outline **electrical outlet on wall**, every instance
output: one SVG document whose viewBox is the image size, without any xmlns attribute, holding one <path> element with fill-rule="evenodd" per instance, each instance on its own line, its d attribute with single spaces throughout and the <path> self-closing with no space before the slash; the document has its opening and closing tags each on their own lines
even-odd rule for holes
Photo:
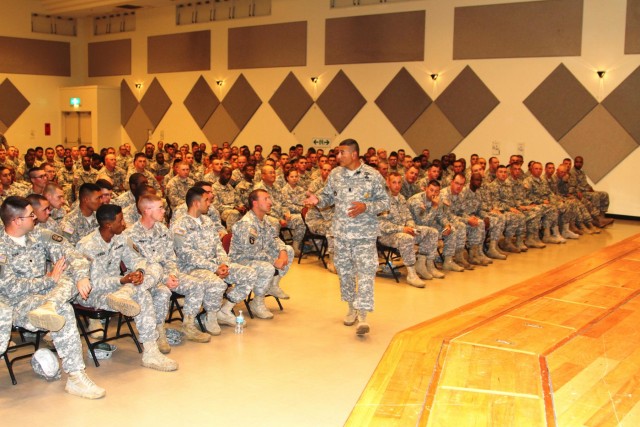
<svg viewBox="0 0 640 427">
<path fill-rule="evenodd" d="M 493 141 L 492 144 L 492 155 L 495 156 L 496 156 L 500 155 L 500 151 L 501 143 L 498 141 Z"/>
</svg>

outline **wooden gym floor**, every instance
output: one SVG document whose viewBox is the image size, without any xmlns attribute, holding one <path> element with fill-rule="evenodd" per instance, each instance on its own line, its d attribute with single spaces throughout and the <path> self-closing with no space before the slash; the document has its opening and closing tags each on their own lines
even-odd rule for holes
<svg viewBox="0 0 640 427">
<path fill-rule="evenodd" d="M 511 287 L 401 332 L 394 338 L 347 421 L 350 426 L 379 425 L 462 426 L 640 426 L 640 348 L 638 344 L 640 319 L 640 235 L 636 235 Z"/>
</svg>

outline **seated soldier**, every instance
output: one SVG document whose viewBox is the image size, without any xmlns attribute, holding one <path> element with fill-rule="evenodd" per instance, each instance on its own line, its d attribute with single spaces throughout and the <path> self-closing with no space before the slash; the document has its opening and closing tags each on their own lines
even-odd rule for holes
<svg viewBox="0 0 640 427">
<path fill-rule="evenodd" d="M 161 371 L 174 371 L 178 369 L 178 364 L 161 353 L 158 347 L 158 324 L 164 323 L 165 317 L 159 318 L 154 307 L 154 302 L 163 306 L 168 303 L 171 293 L 165 286 L 159 283 L 163 275 L 162 267 L 157 264 L 146 262 L 133 242 L 123 234 L 125 226 L 121 208 L 116 205 L 107 204 L 99 207 L 96 216 L 99 228 L 83 238 L 77 245 L 78 250 L 91 261 L 91 276 L 92 290 L 87 299 L 78 299 L 80 304 L 101 309 L 117 311 L 134 318 L 144 350 L 142 358 L 142 366 Z M 123 277 L 121 274 L 121 262 L 128 271 Z"/>
<path fill-rule="evenodd" d="M 246 206 L 243 205 L 238 195 L 229 183 L 232 171 L 230 167 L 223 167 L 220 174 L 219 181 L 213 184 L 213 190 L 216 195 L 215 204 L 221 218 L 226 224 L 227 231 L 231 231 L 233 226 L 242 216 L 246 211 Z"/>
<path fill-rule="evenodd" d="M 176 166 L 176 174 L 168 183 L 166 187 L 166 195 L 172 209 L 184 202 L 187 191 L 192 187 L 195 182 L 189 176 L 190 169 L 188 164 L 185 161 Z"/>
<path fill-rule="evenodd" d="M 63 370 L 69 374 L 65 389 L 68 393 L 90 399 L 102 398 L 106 392 L 91 381 L 85 373 L 81 342 L 73 309 L 70 302 L 77 292 L 85 299 L 91 290 L 89 279 L 89 263 L 75 251 L 65 251 L 62 244 L 64 240 L 61 236 L 45 230 L 34 230 L 36 218 L 32 207 L 25 198 L 10 195 L 0 207 L 0 216 L 5 228 L 0 235 L 0 299 L 13 309 L 13 323 L 29 330 L 49 330 L 58 354 L 62 360 Z M 53 270 L 47 273 L 47 260 L 54 261 Z"/>
<path fill-rule="evenodd" d="M 147 261 L 161 265 L 163 269 L 162 283 L 169 289 L 185 296 L 185 301 L 183 307 L 184 318 L 181 331 L 187 340 L 204 343 L 210 341 L 210 336 L 201 332 L 196 328 L 195 319 L 201 308 L 207 283 L 198 278 L 182 273 L 178 269 L 177 258 L 174 251 L 173 235 L 163 223 L 165 211 L 165 203 L 160 197 L 156 195 L 154 187 L 148 186 L 145 194 L 139 193 L 140 187 L 136 192 L 138 196 L 137 209 L 140 214 L 139 220 L 134 222 L 131 227 L 127 228 L 125 233 L 138 247 L 142 255 Z M 159 336 L 158 343 L 160 351 L 166 354 L 170 351 L 164 329 L 164 323 L 157 323 L 157 329 Z M 158 317 L 167 318 L 169 305 L 156 307 Z"/>
<path fill-rule="evenodd" d="M 234 226 L 230 252 L 232 261 L 252 267 L 256 271 L 257 277 L 254 288 L 255 297 L 250 304 L 251 309 L 258 317 L 269 319 L 274 316 L 265 305 L 264 301 L 265 295 L 272 295 L 279 298 L 288 299 L 289 297 L 279 286 L 280 279 L 288 272 L 294 257 L 293 249 L 282 241 L 271 224 L 266 218 L 271 208 L 271 198 L 267 190 L 253 190 L 249 196 L 249 205 L 250 211 Z"/>
<path fill-rule="evenodd" d="M 171 225 L 171 230 L 174 235 L 174 242 L 180 271 L 205 282 L 203 306 L 207 312 L 205 326 L 206 330 L 213 335 L 220 334 L 219 323 L 230 326 L 235 326 L 235 316 L 231 313 L 235 304 L 241 302 L 249 295 L 256 280 L 256 274 L 253 269 L 231 262 L 223 247 L 217 231 L 213 223 L 207 215 L 211 202 L 212 197 L 202 188 L 191 188 L 186 195 L 187 213 Z M 227 292 L 227 299 L 223 303 L 223 298 L 228 285 L 234 285 L 232 289 Z"/>
<path fill-rule="evenodd" d="M 97 228 L 98 224 L 95 217 L 95 213 L 102 203 L 101 200 L 102 196 L 100 187 L 95 184 L 91 184 L 87 183 L 82 185 L 79 192 L 79 205 L 65 216 L 60 225 L 63 235 L 74 245 L 85 236 L 92 232 Z"/>
<path fill-rule="evenodd" d="M 377 238 L 381 243 L 398 249 L 407 269 L 407 283 L 413 286 L 421 288 L 426 285 L 420 278 L 429 280 L 434 277 L 442 279 L 445 275 L 435 269 L 434 260 L 437 253 L 438 233 L 436 229 L 425 226 L 416 226 L 408 207 L 406 200 L 400 192 L 403 180 L 398 172 L 391 172 L 387 180 L 387 185 L 389 193 L 390 205 L 389 211 L 379 215 L 379 222 L 381 235 Z M 414 246 L 418 244 L 418 252 L 417 259 Z"/>
</svg>

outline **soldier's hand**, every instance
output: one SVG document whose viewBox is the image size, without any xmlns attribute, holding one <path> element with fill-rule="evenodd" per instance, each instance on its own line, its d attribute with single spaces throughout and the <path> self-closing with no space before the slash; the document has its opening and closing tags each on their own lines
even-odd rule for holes
<svg viewBox="0 0 640 427">
<path fill-rule="evenodd" d="M 306 205 L 316 206 L 319 202 L 319 200 L 317 196 L 311 192 L 309 191 L 307 191 L 307 197 L 304 201 L 303 203 Z"/>
<path fill-rule="evenodd" d="M 451 234 L 452 229 L 450 224 L 447 224 L 444 228 L 442 234 L 443 236 L 447 236 Z"/>
<path fill-rule="evenodd" d="M 361 202 L 352 202 L 351 206 L 348 210 L 348 216 L 352 218 L 356 217 L 366 211 L 366 204 Z"/>
<path fill-rule="evenodd" d="M 408 234 L 412 236 L 415 236 L 415 230 L 413 228 L 406 226 L 404 226 L 403 229 L 403 233 Z"/>
<path fill-rule="evenodd" d="M 57 283 L 65 269 L 66 269 L 66 262 L 65 257 L 61 257 L 54 265 L 52 271 L 48 273 L 47 272 L 47 276 L 51 278 L 55 283 Z"/>
<path fill-rule="evenodd" d="M 85 300 L 87 299 L 92 289 L 91 283 L 90 282 L 88 278 L 85 278 L 78 281 L 76 286 L 81 297 Z"/>
<path fill-rule="evenodd" d="M 227 265 L 223 264 L 221 264 L 216 271 L 215 274 L 219 277 L 223 279 L 227 277 L 229 274 L 229 269 Z"/>
<path fill-rule="evenodd" d="M 473 227 L 477 227 L 479 223 L 479 219 L 477 217 L 473 216 L 469 218 L 468 223 L 469 225 Z"/>
<path fill-rule="evenodd" d="M 179 286 L 179 282 L 177 277 L 175 275 L 171 274 L 172 275 L 169 275 L 167 280 L 166 285 L 171 291 Z"/>
<path fill-rule="evenodd" d="M 278 269 L 282 269 L 287 265 L 288 261 L 288 256 L 286 251 L 280 251 L 280 253 L 278 257 L 275 261 L 273 265 Z"/>
<path fill-rule="evenodd" d="M 131 274 L 131 279 L 132 279 L 131 283 L 135 285 L 139 285 L 143 283 L 144 279 L 144 274 L 140 271 L 135 271 L 129 274 Z"/>
<path fill-rule="evenodd" d="M 439 204 L 439 196 L 435 196 L 431 198 L 431 201 L 432 207 L 437 208 Z"/>
</svg>

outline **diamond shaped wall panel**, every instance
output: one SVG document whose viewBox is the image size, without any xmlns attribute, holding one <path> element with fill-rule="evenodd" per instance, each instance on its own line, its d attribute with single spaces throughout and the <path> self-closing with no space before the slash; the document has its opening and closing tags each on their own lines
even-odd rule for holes
<svg viewBox="0 0 640 427">
<path fill-rule="evenodd" d="M 625 35 L 625 47 L 624 54 L 636 54 L 640 53 L 640 0 L 627 0 L 626 26 Z"/>
<path fill-rule="evenodd" d="M 602 104 L 611 114 L 625 129 L 634 139 L 640 145 L 640 121 L 638 115 L 640 111 L 640 66 L 616 88 L 602 103 Z"/>
<path fill-rule="evenodd" d="M 201 75 L 183 103 L 200 128 L 201 130 L 203 128 L 220 103 L 220 102 L 209 85 L 206 81 Z"/>
<path fill-rule="evenodd" d="M 140 103 L 144 111 L 153 125 L 153 128 L 157 127 L 160 122 L 172 103 L 170 99 L 162 87 L 157 78 L 154 79 L 147 90 Z"/>
<path fill-rule="evenodd" d="M 406 69 L 403 67 L 389 84 L 378 97 L 375 102 L 384 114 L 398 131 L 403 134 L 425 110 L 432 103 L 431 99 Z"/>
<path fill-rule="evenodd" d="M 292 72 L 290 72 L 271 98 L 269 103 L 275 112 L 291 133 L 301 119 L 313 104 L 313 100 Z"/>
<path fill-rule="evenodd" d="M 250 119 L 260 106 L 262 102 L 245 77 L 241 74 L 236 81 L 222 102 L 222 104 L 231 118 L 235 123 L 239 129 L 243 129 Z"/>
<path fill-rule="evenodd" d="M 338 132 L 342 132 L 355 116 L 362 108 L 366 104 L 366 100 L 351 81 L 341 69 L 320 96 L 316 102 L 319 107 L 323 112 Z"/>
<path fill-rule="evenodd" d="M 639 146 L 604 107 L 598 105 L 559 141 L 560 145 L 574 158 L 579 155 L 583 156 L 585 160 L 584 170 L 588 177 L 595 183 L 599 181 L 633 151 Z"/>
<path fill-rule="evenodd" d="M 432 158 L 440 158 L 442 155 L 450 153 L 463 139 L 463 137 L 442 112 L 434 102 L 420 115 L 403 135 L 404 138 L 410 146 L 416 153 L 420 153 L 423 149 L 428 148 Z"/>
<path fill-rule="evenodd" d="M 552 136 L 558 141 L 597 105 L 597 101 L 562 63 L 523 101 L 525 105 Z"/>
<path fill-rule="evenodd" d="M 6 132 L 8 128 L 8 126 L 6 126 L 1 120 L 0 122 L 0 134 L 2 134 Z"/>
<path fill-rule="evenodd" d="M 449 85 L 436 100 L 435 102 L 449 120 L 460 133 L 464 137 L 468 136 L 471 132 L 499 103 L 499 101 L 468 65 L 461 72 Z"/>
<path fill-rule="evenodd" d="M 30 103 L 13 84 L 9 79 L 5 79 L 0 86 L 0 121 L 8 128 L 12 125 L 23 112 L 27 109 Z"/>
<path fill-rule="evenodd" d="M 131 116 L 137 107 L 139 103 L 137 99 L 133 93 L 124 79 L 123 79 L 121 83 L 121 124 L 123 127 L 126 126 Z"/>
<path fill-rule="evenodd" d="M 202 130 L 210 143 L 221 146 L 223 142 L 228 142 L 232 143 L 239 134 L 241 129 L 237 125 L 224 106 L 223 104 L 213 113 Z"/>
<path fill-rule="evenodd" d="M 148 139 L 149 131 L 154 131 L 154 125 L 148 117 L 141 106 L 139 104 L 134 111 L 125 127 L 125 129 L 132 142 L 139 152 L 140 151 Z"/>
</svg>

